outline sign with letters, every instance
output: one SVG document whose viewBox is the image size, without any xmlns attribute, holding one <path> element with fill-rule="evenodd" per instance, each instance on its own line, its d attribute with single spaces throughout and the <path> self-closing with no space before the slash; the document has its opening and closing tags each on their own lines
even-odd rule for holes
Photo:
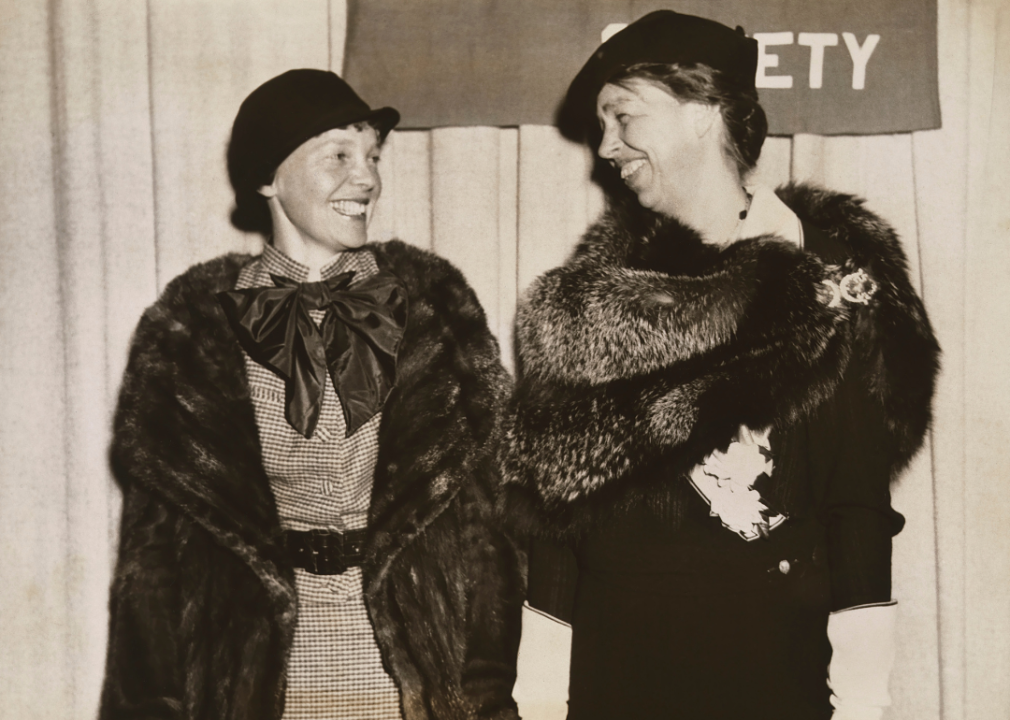
<svg viewBox="0 0 1010 720">
<path fill-rule="evenodd" d="M 708 17 L 733 27 L 739 25 L 760 44 L 756 85 L 773 134 L 881 134 L 936 128 L 941 125 L 937 85 L 936 0 L 653 0 L 349 0 L 345 77 L 371 105 L 392 105 L 402 112 L 401 128 L 489 125 L 551 124 L 569 83 L 601 40 L 649 11 L 662 8 Z"/>
</svg>

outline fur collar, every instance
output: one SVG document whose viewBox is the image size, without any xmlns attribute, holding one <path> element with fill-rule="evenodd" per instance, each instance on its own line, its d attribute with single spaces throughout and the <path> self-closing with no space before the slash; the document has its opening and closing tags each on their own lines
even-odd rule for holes
<svg viewBox="0 0 1010 720">
<path fill-rule="evenodd" d="M 801 185 L 788 185 L 777 192 L 801 220 L 825 234 L 829 261 L 772 236 L 745 239 L 722 248 L 705 245 L 691 229 L 635 207 L 614 207 L 592 228 L 566 264 L 542 276 L 529 291 L 516 316 L 521 379 L 509 412 L 502 461 L 508 486 L 565 527 L 582 511 L 621 496 L 634 471 L 660 458 L 684 472 L 714 449 L 726 446 L 739 426 L 784 428 L 802 419 L 830 397 L 845 373 L 857 373 L 871 396 L 882 405 L 888 421 L 887 447 L 894 477 L 919 447 L 928 424 L 939 351 L 922 305 L 908 281 L 906 260 L 894 232 L 853 197 Z M 860 269 L 872 279 L 877 289 L 867 304 L 836 299 L 833 287 Z"/>
<path fill-rule="evenodd" d="M 116 477 L 121 484 L 138 483 L 180 508 L 227 547 L 243 558 L 263 581 L 283 616 L 293 619 L 294 599 L 293 577 L 282 561 L 276 541 L 280 528 L 276 507 L 262 463 L 258 433 L 241 350 L 214 294 L 234 287 L 240 269 L 253 258 L 231 255 L 196 266 L 169 284 L 159 301 L 145 313 L 136 332 L 117 412 L 111 457 Z M 455 268 L 431 254 L 395 241 L 371 246 L 379 266 L 398 275 L 408 288 L 409 316 L 397 363 L 397 384 L 384 407 L 379 452 L 370 511 L 370 535 L 365 565 L 366 591 L 375 593 L 394 558 L 449 504 L 463 482 L 487 482 L 487 451 L 498 431 L 498 416 L 510 386 L 476 297 Z"/>
</svg>

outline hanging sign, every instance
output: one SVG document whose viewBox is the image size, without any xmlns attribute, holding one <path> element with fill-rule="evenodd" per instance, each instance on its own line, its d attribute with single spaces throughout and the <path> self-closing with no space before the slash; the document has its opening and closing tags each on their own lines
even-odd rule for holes
<svg viewBox="0 0 1010 720">
<path fill-rule="evenodd" d="M 760 44 L 756 84 L 773 134 L 882 134 L 936 128 L 941 125 L 937 85 L 936 0 L 682 0 L 663 2 L 636 0 L 348 0 L 348 28 L 344 76 L 370 105 L 392 105 L 401 111 L 403 128 L 488 125 L 554 124 L 557 108 L 571 80 L 606 35 L 653 10 L 663 8 L 708 17 L 732 27 L 739 25 Z"/>
</svg>

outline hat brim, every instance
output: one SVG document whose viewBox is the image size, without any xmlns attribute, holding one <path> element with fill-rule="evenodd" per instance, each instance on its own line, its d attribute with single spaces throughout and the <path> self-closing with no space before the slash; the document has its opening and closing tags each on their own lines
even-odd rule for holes
<svg viewBox="0 0 1010 720">
<path fill-rule="evenodd" d="M 363 118 L 359 120 L 355 120 L 350 123 L 366 121 L 375 125 L 379 131 L 380 140 L 384 140 L 388 134 L 399 122 L 401 118 L 399 112 L 391 107 L 384 107 L 373 111 Z"/>
<path fill-rule="evenodd" d="M 379 109 L 356 112 L 349 112 L 343 108 L 338 111 L 322 116 L 315 122 L 306 126 L 300 134 L 289 139 L 288 143 L 277 151 L 277 157 L 270 159 L 272 167 L 276 168 L 293 152 L 304 143 L 310 139 L 335 128 L 347 127 L 357 123 L 366 122 L 375 126 L 378 132 L 380 142 L 384 140 L 390 132 L 400 121 L 400 113 L 392 107 L 384 107 Z"/>
</svg>

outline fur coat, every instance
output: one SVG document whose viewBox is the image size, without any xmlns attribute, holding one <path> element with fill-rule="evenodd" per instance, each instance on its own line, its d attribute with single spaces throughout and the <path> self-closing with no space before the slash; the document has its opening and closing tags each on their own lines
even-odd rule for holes
<svg viewBox="0 0 1010 720">
<path fill-rule="evenodd" d="M 922 304 L 909 282 L 906 259 L 894 232 L 853 197 L 792 184 L 777 192 L 803 223 L 808 234 L 822 234 L 819 255 L 772 236 L 744 239 L 722 248 L 706 245 L 687 227 L 635 207 L 614 207 L 591 229 L 568 262 L 539 278 L 517 312 L 517 339 L 521 377 L 509 411 L 501 459 L 512 515 L 545 535 L 566 539 L 578 537 L 611 513 L 643 496 L 656 478 L 637 471 L 661 459 L 664 467 L 681 476 L 715 449 L 725 449 L 740 427 L 784 429 L 806 419 L 834 395 L 842 381 L 856 383 L 884 417 L 883 447 L 892 480 L 920 447 L 928 424 L 939 350 Z"/>
<path fill-rule="evenodd" d="M 279 516 L 261 459 L 259 438 L 241 349 L 214 295 L 232 288 L 248 256 L 226 256 L 193 268 L 169 284 L 160 300 L 145 313 L 136 332 L 116 416 L 111 461 L 124 495 L 119 557 L 111 593 L 111 628 L 101 718 L 273 719 L 283 712 L 286 664 L 298 615 L 293 570 L 278 550 Z M 397 383 L 383 410 L 363 572 L 365 599 L 386 668 L 399 687 L 405 719 L 516 718 L 511 692 L 514 681 L 525 561 L 511 537 L 492 522 L 490 511 L 498 475 L 488 451 L 498 437 L 501 412 L 510 384 L 478 300 L 457 270 L 433 255 L 396 241 L 372 246 L 379 266 L 396 274 L 408 288 L 409 316 L 397 361 Z"/>
</svg>

